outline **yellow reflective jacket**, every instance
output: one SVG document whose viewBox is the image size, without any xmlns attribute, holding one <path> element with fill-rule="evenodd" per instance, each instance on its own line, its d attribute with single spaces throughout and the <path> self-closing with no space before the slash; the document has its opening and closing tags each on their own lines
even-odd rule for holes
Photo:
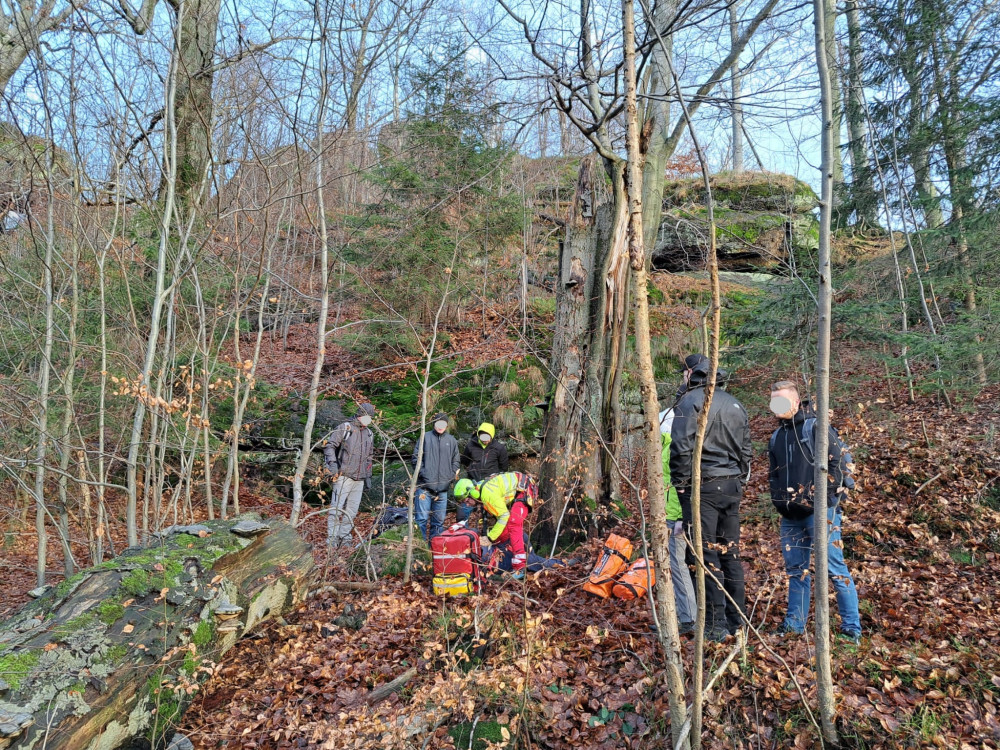
<svg viewBox="0 0 1000 750">
<path fill-rule="evenodd" d="M 481 484 L 479 498 L 487 512 L 498 520 L 486 534 L 491 541 L 496 541 L 502 534 L 508 522 L 510 514 L 508 507 L 519 493 L 524 493 L 524 500 L 528 507 L 532 506 L 532 493 L 527 491 L 530 485 L 534 485 L 534 480 L 529 476 L 520 472 L 506 472 L 492 477 Z"/>
</svg>

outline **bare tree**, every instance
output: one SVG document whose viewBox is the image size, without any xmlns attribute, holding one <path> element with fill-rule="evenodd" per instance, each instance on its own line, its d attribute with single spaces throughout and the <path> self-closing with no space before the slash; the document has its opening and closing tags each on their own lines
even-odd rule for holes
<svg viewBox="0 0 1000 750">
<path fill-rule="evenodd" d="M 29 55 L 37 49 L 42 35 L 52 31 L 63 24 L 73 13 L 86 7 L 89 1 L 67 2 L 57 11 L 57 0 L 21 0 L 17 2 L 11 1 L 0 3 L 0 97 L 2 97 L 11 78 L 15 75 Z"/>
<path fill-rule="evenodd" d="M 324 136 L 329 88 L 327 64 L 327 51 L 330 7 L 317 1 L 313 6 L 315 23 L 319 33 L 318 70 L 320 75 L 316 117 L 315 166 L 316 175 L 315 188 L 316 212 L 310 219 L 318 235 L 320 276 L 320 306 L 317 324 L 317 352 L 309 389 L 307 415 L 300 452 L 293 477 L 293 503 L 290 520 L 293 526 L 297 525 L 303 501 L 303 481 L 308 465 L 312 449 L 312 433 L 315 421 L 320 380 L 326 353 L 327 323 L 330 296 L 329 285 L 329 241 L 324 199 L 325 178 L 324 173 Z"/>
<path fill-rule="evenodd" d="M 743 171 L 744 165 L 743 145 L 744 141 L 743 105 L 741 100 L 742 94 L 742 77 L 738 55 L 730 70 L 732 106 L 731 125 L 732 137 L 732 170 L 734 174 L 739 174 Z M 739 0 L 732 0 L 729 5 L 729 22 L 731 47 L 737 46 L 739 38 Z"/>
<path fill-rule="evenodd" d="M 814 0 L 815 40 L 816 59 L 820 85 L 822 156 L 820 210 L 820 232 L 818 254 L 818 323 L 816 381 L 815 470 L 813 508 L 813 548 L 815 559 L 815 579 L 814 583 L 817 687 L 823 739 L 835 747 L 838 743 L 836 725 L 836 707 L 833 687 L 830 644 L 830 620 L 828 586 L 828 537 L 829 411 L 832 290 L 831 243 L 831 220 L 835 209 L 834 194 L 836 175 L 834 94 L 836 87 L 831 76 L 828 51 L 830 45 L 828 19 L 833 12 L 831 0 Z"/>
</svg>

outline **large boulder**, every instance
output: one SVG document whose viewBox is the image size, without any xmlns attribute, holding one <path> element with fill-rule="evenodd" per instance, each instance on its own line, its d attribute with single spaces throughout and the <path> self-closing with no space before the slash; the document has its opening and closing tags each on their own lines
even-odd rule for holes
<svg viewBox="0 0 1000 750">
<path fill-rule="evenodd" d="M 716 224 L 716 244 L 720 268 L 731 271 L 779 271 L 788 264 L 790 255 L 815 250 L 818 244 L 818 222 L 812 211 L 819 204 L 816 195 L 807 184 L 790 176 L 763 172 L 747 172 L 737 175 L 722 173 L 711 178 L 714 217 Z M 709 236 L 704 184 L 700 177 L 669 182 L 664 189 L 663 217 L 652 255 L 653 267 L 669 271 L 699 270 L 705 267 Z"/>
</svg>

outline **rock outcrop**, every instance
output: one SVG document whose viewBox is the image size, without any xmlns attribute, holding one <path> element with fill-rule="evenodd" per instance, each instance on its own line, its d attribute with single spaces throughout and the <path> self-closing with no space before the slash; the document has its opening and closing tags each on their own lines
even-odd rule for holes
<svg viewBox="0 0 1000 750">
<path fill-rule="evenodd" d="M 759 172 L 746 172 L 739 175 L 722 173 L 711 178 L 713 205 L 717 230 L 716 242 L 720 269 L 732 271 L 764 271 L 781 274 L 799 254 L 815 250 L 818 244 L 818 222 L 812 211 L 819 204 L 816 195 L 808 185 L 788 175 Z M 709 237 L 704 185 L 700 177 L 668 183 L 664 190 L 663 217 L 652 255 L 652 267 L 673 272 L 704 269 Z"/>
</svg>

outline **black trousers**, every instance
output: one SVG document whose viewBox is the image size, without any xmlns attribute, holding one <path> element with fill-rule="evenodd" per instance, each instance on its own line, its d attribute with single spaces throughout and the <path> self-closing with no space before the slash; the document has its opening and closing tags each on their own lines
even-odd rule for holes
<svg viewBox="0 0 1000 750">
<path fill-rule="evenodd" d="M 736 603 L 737 607 L 733 606 L 719 587 L 710 577 L 706 576 L 706 631 L 728 630 L 732 632 L 743 625 L 741 613 L 745 612 L 745 578 L 741 559 L 739 555 L 740 529 L 739 509 L 742 493 L 742 487 L 738 478 L 705 481 L 701 487 L 700 516 L 702 531 L 702 554 L 706 567 L 723 585 L 725 591 Z M 689 496 L 686 492 L 682 502 L 686 523 L 690 529 L 691 513 Z M 688 561 L 693 573 L 696 569 L 696 562 L 689 551 Z"/>
</svg>

